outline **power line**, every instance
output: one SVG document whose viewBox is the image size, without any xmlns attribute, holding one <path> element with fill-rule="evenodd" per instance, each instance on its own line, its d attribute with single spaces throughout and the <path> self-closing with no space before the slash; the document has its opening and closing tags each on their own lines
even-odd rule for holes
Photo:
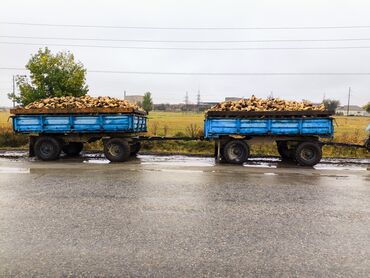
<svg viewBox="0 0 370 278">
<path fill-rule="evenodd" d="M 96 41 L 119 42 L 141 42 L 148 43 L 146 42 L 153 43 L 244 43 L 267 42 L 326 42 L 349 41 L 369 41 L 370 38 L 347 38 L 325 39 L 273 39 L 251 40 L 158 40 L 136 39 L 119 39 L 87 38 L 65 37 L 47 37 L 25 36 L 1 35 L 0 36 L 2 38 L 29 39 L 40 39 L 63 40 L 86 41 Z"/>
<path fill-rule="evenodd" d="M 92 25 L 70 24 L 60 24 L 40 23 L 18 22 L 0 22 L 0 24 L 5 25 L 15 25 L 32 26 L 55 27 L 60 27 L 83 28 L 106 28 L 117 29 L 138 29 L 161 30 L 289 30 L 312 29 L 365 29 L 370 28 L 370 25 L 359 25 L 337 26 L 287 26 L 273 27 L 269 26 L 265 27 L 182 27 L 144 26 L 128 26 L 106 25 Z"/>
<path fill-rule="evenodd" d="M 215 76 L 369 76 L 370 72 L 163 72 L 141 71 L 125 71 L 103 70 L 86 70 L 90 73 L 118 74 L 148 75 L 192 75 Z M 17 70 L 26 71 L 26 68 L 12 67 L 0 67 L 0 70 Z"/>
<path fill-rule="evenodd" d="M 45 43 L 37 43 L 15 42 L 0 42 L 0 44 L 15 45 L 44 46 L 70 47 L 100 48 L 121 49 L 151 50 L 172 50 L 205 51 L 236 51 L 259 50 L 326 50 L 335 49 L 339 50 L 352 49 L 369 49 L 370 46 L 344 46 L 320 47 L 254 47 L 220 48 L 206 48 L 184 47 L 148 47 L 126 46 L 96 45 L 74 44 L 67 44 Z"/>
</svg>

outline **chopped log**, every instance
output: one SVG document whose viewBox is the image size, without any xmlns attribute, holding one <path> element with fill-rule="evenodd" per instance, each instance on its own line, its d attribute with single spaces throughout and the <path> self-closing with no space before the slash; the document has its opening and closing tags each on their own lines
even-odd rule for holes
<svg viewBox="0 0 370 278">
<path fill-rule="evenodd" d="M 64 96 L 62 97 L 56 97 L 48 98 L 33 102 L 25 106 L 23 109 L 28 110 L 33 110 L 37 109 L 48 110 L 58 109 L 59 110 L 64 109 L 68 110 L 75 109 L 98 108 L 125 108 L 134 110 L 139 111 L 144 111 L 141 107 L 136 104 L 130 104 L 128 101 L 110 97 L 98 97 L 84 96 L 80 97 L 68 96 Z"/>
<path fill-rule="evenodd" d="M 292 101 L 275 98 L 264 99 L 255 97 L 253 94 L 251 98 L 243 99 L 236 101 L 227 101 L 219 103 L 208 110 L 209 111 L 234 111 L 232 112 L 241 111 L 251 111 L 255 112 L 272 111 L 325 111 L 325 107 L 323 104 L 315 105 L 307 101 L 301 101 L 303 102 L 296 101 Z"/>
</svg>

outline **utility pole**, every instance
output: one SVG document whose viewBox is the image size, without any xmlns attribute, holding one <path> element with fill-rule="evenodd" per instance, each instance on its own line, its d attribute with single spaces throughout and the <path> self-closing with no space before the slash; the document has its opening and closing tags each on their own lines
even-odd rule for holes
<svg viewBox="0 0 370 278">
<path fill-rule="evenodd" d="M 185 100 L 185 105 L 187 106 L 189 104 L 189 100 L 188 91 L 186 91 Z"/>
<path fill-rule="evenodd" d="M 197 105 L 199 108 L 200 104 L 200 91 L 198 88 L 197 101 Z"/>
<path fill-rule="evenodd" d="M 185 103 L 186 111 L 188 111 L 188 107 L 189 101 L 188 91 L 186 91 L 185 99 Z"/>
<path fill-rule="evenodd" d="M 15 108 L 15 76 L 14 74 L 12 79 L 13 87 L 13 108 Z"/>
<path fill-rule="evenodd" d="M 349 109 L 350 103 L 351 91 L 351 87 L 349 87 L 348 97 L 347 110 L 347 116 L 349 116 Z"/>
</svg>

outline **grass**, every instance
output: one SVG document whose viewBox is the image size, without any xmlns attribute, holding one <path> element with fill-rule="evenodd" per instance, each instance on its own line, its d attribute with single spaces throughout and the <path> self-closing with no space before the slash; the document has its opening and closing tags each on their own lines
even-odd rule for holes
<svg viewBox="0 0 370 278">
<path fill-rule="evenodd" d="M 148 122 L 149 132 L 154 135 L 163 136 L 188 135 L 189 137 L 190 127 L 193 126 L 196 130 L 202 131 L 203 129 L 204 113 L 193 113 L 171 112 L 151 112 L 148 117 Z"/>
<path fill-rule="evenodd" d="M 148 127 L 150 135 L 165 136 L 196 136 L 202 135 L 203 129 L 204 113 L 160 112 L 151 112 L 148 117 Z M 353 117 L 337 116 L 334 123 L 335 127 L 334 142 L 340 142 L 358 144 L 363 144 L 368 135 L 365 130 L 370 121 L 370 117 Z M 187 153 L 212 155 L 214 151 L 214 146 L 212 142 L 200 141 L 166 141 L 162 142 L 147 142 L 143 144 L 143 150 L 152 152 L 171 153 Z M 5 112 L 0 112 L 0 147 L 18 147 L 26 144 L 27 140 L 26 136 L 18 135 L 13 134 L 11 130 L 11 121 L 8 121 L 9 113 Z M 349 148 L 326 146 L 324 149 L 324 156 L 331 157 L 370 157 L 370 153 L 362 149 Z M 265 144 L 263 145 L 254 145 L 252 148 L 252 155 L 278 155 L 274 144 Z M 87 149 L 102 149 L 100 141 L 87 145 Z"/>
<path fill-rule="evenodd" d="M 11 120 L 9 119 L 10 113 L 6 111 L 7 112 L 2 111 L 1 113 L 0 111 L 0 129 L 4 129 L 12 127 L 11 126 Z"/>
</svg>

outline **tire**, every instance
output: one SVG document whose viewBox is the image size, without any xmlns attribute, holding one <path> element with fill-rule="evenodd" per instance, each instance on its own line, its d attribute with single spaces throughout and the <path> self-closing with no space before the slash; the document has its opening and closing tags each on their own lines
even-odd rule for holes
<svg viewBox="0 0 370 278">
<path fill-rule="evenodd" d="M 36 139 L 36 141 L 34 145 L 34 152 L 37 158 L 44 161 L 49 161 L 56 160 L 59 158 L 61 151 L 61 144 L 56 138 L 44 136 L 45 137 L 40 137 Z"/>
<path fill-rule="evenodd" d="M 370 153 L 370 136 L 365 143 L 365 146 Z"/>
<path fill-rule="evenodd" d="M 130 145 L 130 156 L 136 156 L 139 151 L 140 151 L 141 147 L 141 143 L 139 142 L 135 142 L 131 144 Z"/>
<path fill-rule="evenodd" d="M 227 163 L 234 164 L 243 164 L 248 159 L 249 155 L 250 152 L 249 147 L 246 143 L 240 140 L 233 140 L 226 143 L 226 144 L 223 148 L 222 153 L 224 158 Z"/>
<path fill-rule="evenodd" d="M 277 146 L 277 149 L 280 156 L 283 161 L 292 160 L 292 152 L 288 148 L 287 142 L 283 141 L 278 141 L 276 142 Z"/>
<path fill-rule="evenodd" d="M 112 138 L 108 140 L 107 140 L 104 145 L 104 153 L 106 158 L 112 162 L 123 162 L 128 160 L 130 156 L 130 147 L 129 143 L 125 140 L 120 138 Z"/>
<path fill-rule="evenodd" d="M 318 143 L 314 142 L 303 142 L 299 144 L 295 150 L 294 157 L 297 163 L 298 164 L 302 166 L 313 166 L 320 162 L 320 161 L 322 157 L 322 151 L 321 147 Z"/>
<path fill-rule="evenodd" d="M 67 156 L 71 156 L 71 157 L 79 155 L 83 148 L 83 143 L 79 142 L 71 142 L 64 146 L 63 146 L 62 150 Z"/>
</svg>

